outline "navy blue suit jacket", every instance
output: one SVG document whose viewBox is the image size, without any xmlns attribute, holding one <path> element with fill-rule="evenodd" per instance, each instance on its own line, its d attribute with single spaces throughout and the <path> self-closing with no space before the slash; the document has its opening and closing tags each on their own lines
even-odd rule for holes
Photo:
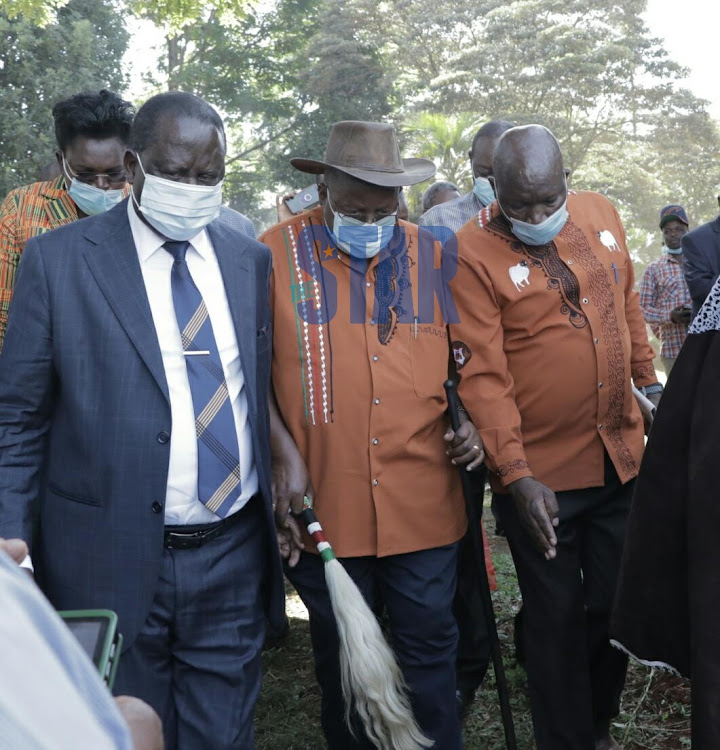
<svg viewBox="0 0 720 750">
<path fill-rule="evenodd" d="M 33 540 L 31 551 L 40 582 L 52 603 L 59 609 L 108 608 L 117 612 L 128 647 L 146 618 L 155 592 L 162 550 L 169 444 L 161 432 L 171 432 L 171 413 L 163 363 L 124 202 L 107 213 L 84 219 L 30 240 L 25 247 L 18 273 L 0 365 L 0 536 Z M 223 276 L 240 352 L 267 536 L 266 559 L 257 561 L 258 574 L 266 577 L 269 620 L 279 624 L 283 610 L 283 583 L 271 507 L 268 398 L 272 339 L 268 291 L 271 257 L 267 247 L 216 220 L 208 228 Z"/>
<path fill-rule="evenodd" d="M 682 241 L 684 272 L 685 277 L 692 299 L 693 318 L 697 313 L 720 275 L 720 216 L 714 220 L 698 227 L 684 235 Z"/>
</svg>

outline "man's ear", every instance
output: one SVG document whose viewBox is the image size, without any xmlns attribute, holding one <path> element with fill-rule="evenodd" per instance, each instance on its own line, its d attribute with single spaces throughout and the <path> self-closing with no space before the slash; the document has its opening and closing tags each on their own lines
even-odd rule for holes
<svg viewBox="0 0 720 750">
<path fill-rule="evenodd" d="M 59 166 L 61 170 L 63 175 L 65 175 L 65 171 L 63 161 L 63 152 L 59 149 L 58 148 L 55 152 L 56 159 Z M 720 198 L 719 196 L 719 200 L 720 202 Z"/>
<path fill-rule="evenodd" d="M 137 167 L 137 157 L 134 151 L 129 149 L 125 151 L 124 160 L 124 166 L 128 183 L 133 184 L 135 176 L 135 171 Z"/>
<path fill-rule="evenodd" d="M 324 205 L 326 203 L 327 199 L 328 190 L 327 185 L 323 182 L 318 182 L 318 195 L 320 203 Z"/>
</svg>

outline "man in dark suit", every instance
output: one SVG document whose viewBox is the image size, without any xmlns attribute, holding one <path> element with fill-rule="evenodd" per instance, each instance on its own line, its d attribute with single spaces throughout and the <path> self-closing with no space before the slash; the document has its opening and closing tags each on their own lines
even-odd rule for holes
<svg viewBox="0 0 720 750">
<path fill-rule="evenodd" d="M 106 608 L 116 610 L 126 640 L 115 689 L 145 699 L 162 717 L 168 748 L 252 749 L 252 713 L 259 689 L 265 616 L 273 623 L 282 623 L 282 580 L 271 506 L 268 404 L 271 326 L 268 299 L 270 256 L 267 248 L 216 219 L 220 204 L 226 145 L 222 121 L 211 106 L 190 94 L 172 92 L 151 98 L 136 115 L 124 164 L 134 179 L 131 197 L 110 211 L 29 240 L 21 261 L 0 367 L 0 535 L 29 540 L 38 581 L 57 609 Z"/>
<path fill-rule="evenodd" d="M 683 262 L 685 279 L 692 298 L 692 315 L 695 317 L 711 290 L 720 273 L 720 215 L 716 219 L 700 226 L 684 235 L 682 239 Z M 720 207 L 720 195 L 717 201 Z"/>
</svg>

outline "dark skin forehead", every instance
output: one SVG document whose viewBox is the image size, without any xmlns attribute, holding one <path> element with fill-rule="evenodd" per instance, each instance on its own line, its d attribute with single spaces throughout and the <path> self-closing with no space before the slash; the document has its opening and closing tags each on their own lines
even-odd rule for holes
<svg viewBox="0 0 720 750">
<path fill-rule="evenodd" d="M 72 170 L 76 172 L 93 172 L 99 174 L 103 174 L 123 168 L 123 159 L 127 146 L 120 138 L 114 136 L 107 138 L 91 138 L 84 136 L 76 136 L 65 149 L 65 157 Z M 62 151 L 57 151 L 58 163 L 62 164 Z"/>
<path fill-rule="evenodd" d="M 473 177 L 488 177 L 493 175 L 493 154 L 501 136 L 495 137 L 482 137 L 478 138 L 473 149 L 469 154 L 473 173 Z"/>
<path fill-rule="evenodd" d="M 494 174 L 497 194 L 504 208 L 510 208 L 543 204 L 548 206 L 559 205 L 566 195 L 566 180 L 561 151 L 555 138 L 547 129 L 537 125 L 514 128 L 506 132 L 501 139 L 494 153 Z"/>
<path fill-rule="evenodd" d="M 184 176 L 204 170 L 224 171 L 225 143 L 220 131 L 213 124 L 188 117 L 173 118 L 168 116 L 160 119 L 157 126 L 157 133 L 150 145 L 141 155 L 145 168 L 151 172 L 154 168 Z"/>
</svg>

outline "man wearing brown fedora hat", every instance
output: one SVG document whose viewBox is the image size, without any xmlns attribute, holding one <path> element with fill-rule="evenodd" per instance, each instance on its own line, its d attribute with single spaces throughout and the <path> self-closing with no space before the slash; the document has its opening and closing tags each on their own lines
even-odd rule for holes
<svg viewBox="0 0 720 750">
<path fill-rule="evenodd" d="M 439 749 L 456 750 L 462 746 L 455 702 L 455 661 L 457 629 L 452 610 L 458 543 L 467 526 L 455 463 L 473 470 L 482 464 L 484 454 L 474 426 L 467 420 L 455 434 L 446 424 L 443 382 L 448 378 L 449 344 L 446 325 L 446 292 L 441 273 L 441 247 L 429 233 L 397 218 L 399 188 L 431 178 L 436 168 L 426 159 L 401 159 L 393 128 L 383 123 L 337 122 L 331 130 L 324 160 L 291 159 L 298 170 L 324 176 L 319 186 L 320 206 L 273 227 L 260 238 L 272 250 L 271 306 L 273 314 L 273 384 L 277 408 L 272 420 L 276 517 L 288 566 L 285 571 L 308 608 L 317 675 L 322 689 L 322 725 L 330 750 L 373 748 L 356 721 L 354 736 L 345 725 L 338 656 L 338 638 L 320 557 L 305 550 L 288 509 L 301 509 L 303 496 L 309 494 L 330 543 L 372 607 L 387 610 L 394 649 L 404 672 L 420 727 Z"/>
</svg>

